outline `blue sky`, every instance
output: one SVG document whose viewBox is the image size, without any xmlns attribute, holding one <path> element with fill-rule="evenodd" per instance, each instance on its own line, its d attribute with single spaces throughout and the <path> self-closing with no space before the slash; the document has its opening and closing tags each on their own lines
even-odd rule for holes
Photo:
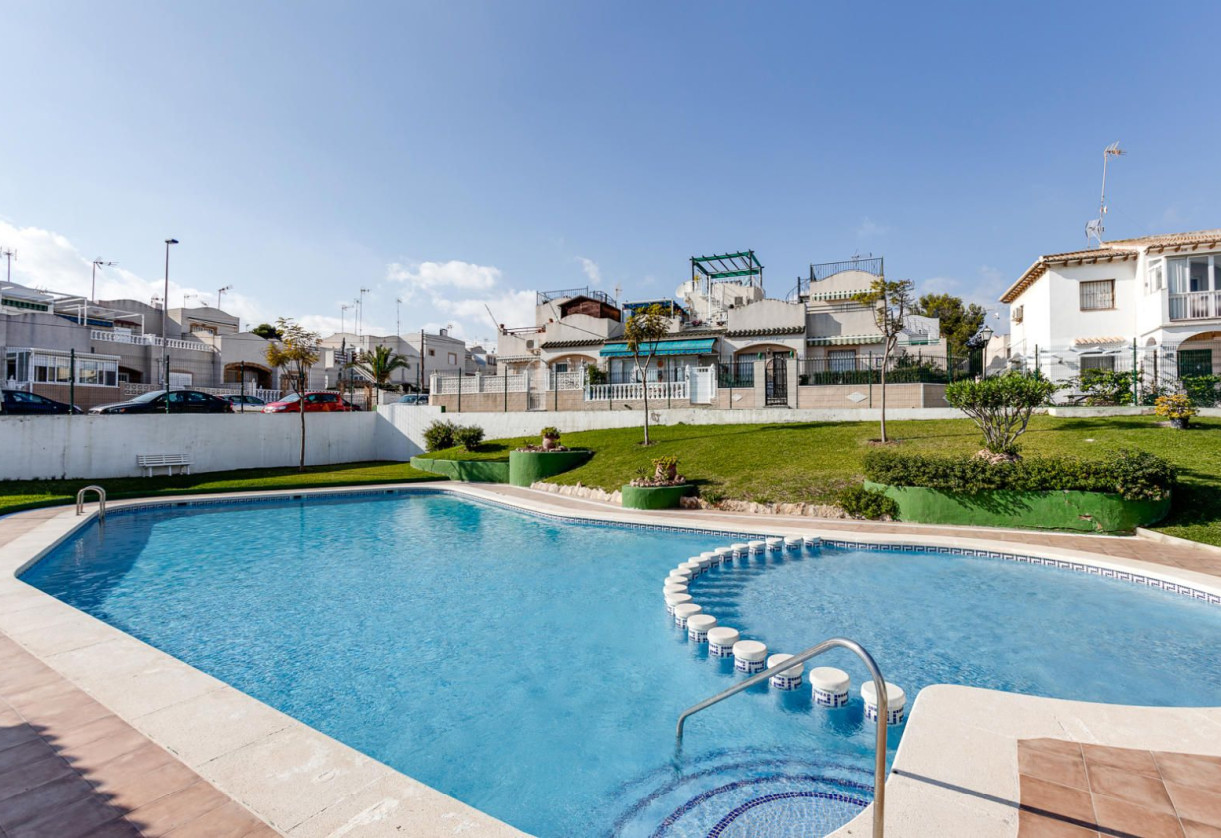
<svg viewBox="0 0 1221 838">
<path fill-rule="evenodd" d="M 989 303 L 1041 253 L 1084 247 L 1083 224 L 1097 213 L 1102 148 L 1117 139 L 1130 152 L 1110 169 L 1108 237 L 1221 227 L 1217 39 L 1221 9 L 1216 3 L 1149 4 L 478 2 L 403 3 L 209 2 L 205 3 L 3 2 L 5 85 L 0 112 L 0 247 L 15 247 L 14 280 L 84 291 L 94 255 L 120 262 L 103 277 L 102 290 L 148 296 L 160 287 L 164 238 L 175 235 L 171 300 L 233 284 L 225 300 L 248 321 L 294 315 L 323 330 L 339 324 L 340 307 L 367 286 L 366 326 L 393 331 L 398 296 L 403 331 L 451 322 L 470 339 L 493 333 L 484 305 L 510 326 L 528 319 L 533 289 L 581 286 L 592 278 L 629 299 L 667 295 L 686 277 L 691 254 L 754 248 L 765 265 L 768 291 L 780 297 L 809 264 L 870 252 L 885 256 L 888 275 Z"/>
</svg>

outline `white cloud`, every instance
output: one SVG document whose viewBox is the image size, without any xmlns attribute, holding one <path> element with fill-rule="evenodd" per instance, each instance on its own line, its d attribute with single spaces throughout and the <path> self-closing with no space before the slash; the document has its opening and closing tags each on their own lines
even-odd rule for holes
<svg viewBox="0 0 1221 838">
<path fill-rule="evenodd" d="M 442 291 L 484 291 L 492 289 L 500 282 L 501 270 L 491 266 L 483 266 L 456 260 L 444 262 L 428 261 L 412 265 L 392 262 L 387 269 L 387 279 L 404 284 L 403 296 L 405 301 L 414 297 L 417 292 L 433 294 Z"/>
<path fill-rule="evenodd" d="M 591 285 L 600 285 L 602 281 L 602 277 L 600 269 L 596 262 L 590 259 L 583 257 L 576 257 L 582 266 L 582 269 L 589 281 Z"/>
<path fill-rule="evenodd" d="M 869 218 L 867 216 L 856 229 L 856 235 L 858 239 L 865 239 L 884 235 L 889 231 L 889 227 L 875 222 Z"/>
</svg>

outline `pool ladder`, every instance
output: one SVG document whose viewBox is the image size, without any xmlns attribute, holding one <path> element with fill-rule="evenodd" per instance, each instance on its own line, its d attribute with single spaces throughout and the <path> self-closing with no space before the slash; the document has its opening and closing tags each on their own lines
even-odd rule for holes
<svg viewBox="0 0 1221 838">
<path fill-rule="evenodd" d="M 92 491 L 96 492 L 98 496 L 98 513 L 99 523 L 104 523 L 106 511 L 106 493 L 104 489 L 97 485 L 88 485 L 79 490 L 76 497 L 76 515 L 83 515 L 84 499 L 87 492 Z"/>
<path fill-rule="evenodd" d="M 876 663 L 868 651 L 854 641 L 844 638 L 830 638 L 772 667 L 766 669 L 705 700 L 683 711 L 678 718 L 676 733 L 677 740 L 681 745 L 684 729 L 684 724 L 687 718 L 777 674 L 803 663 L 834 648 L 844 648 L 854 653 L 863 661 L 873 680 L 877 698 L 877 733 L 875 745 L 875 789 L 873 807 L 873 838 L 883 838 L 884 818 L 884 800 L 887 741 L 888 698 L 883 677 Z"/>
</svg>

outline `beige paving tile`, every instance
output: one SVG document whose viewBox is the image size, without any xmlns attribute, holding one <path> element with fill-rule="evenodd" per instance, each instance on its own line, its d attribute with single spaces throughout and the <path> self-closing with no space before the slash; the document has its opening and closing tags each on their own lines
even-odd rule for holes
<svg viewBox="0 0 1221 838">
<path fill-rule="evenodd" d="M 264 738 L 290 725 L 292 720 L 280 713 L 228 687 L 222 687 L 191 699 L 141 716 L 131 720 L 135 727 L 191 765 L 201 766 L 217 757 Z"/>
</svg>

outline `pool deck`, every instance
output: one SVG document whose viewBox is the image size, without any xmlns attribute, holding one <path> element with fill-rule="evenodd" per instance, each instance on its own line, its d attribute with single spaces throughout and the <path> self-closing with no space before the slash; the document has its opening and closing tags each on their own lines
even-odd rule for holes
<svg viewBox="0 0 1221 838">
<path fill-rule="evenodd" d="M 0 517 L 0 838 L 45 835 L 204 835 L 381 836 L 522 835 L 510 826 L 399 773 L 155 649 L 17 580 L 19 571 L 90 519 L 61 506 Z M 1081 750 L 1085 789 L 1064 766 L 1065 753 L 1081 746 L 1123 748 L 1147 754 L 1153 766 L 1182 764 L 1181 753 L 1221 758 L 1221 708 L 1142 708 L 1045 699 L 958 686 L 932 686 L 919 692 L 887 784 L 887 836 L 1221 835 L 1221 763 L 1190 762 L 1198 779 L 1194 785 L 1160 773 L 1161 793 L 1143 787 L 1156 778 L 1129 771 L 1127 782 L 1144 790 L 1135 795 L 1115 786 L 1115 775 L 1090 770 L 1103 751 Z M 703 510 L 633 512 L 612 505 L 513 487 L 434 483 L 420 489 L 453 491 L 552 515 L 786 535 L 817 534 L 875 543 L 917 543 L 1019 552 L 1149 575 L 1221 594 L 1221 553 L 1187 544 L 1125 538 L 721 513 Z M 871 809 L 834 835 L 870 836 Z M 327 489 L 263 493 L 298 496 L 342 492 Z M 404 486 L 363 487 L 351 491 L 414 491 Z M 111 502 L 111 510 L 142 501 Z M 1061 749 L 1052 759 L 1038 748 Z"/>
</svg>

